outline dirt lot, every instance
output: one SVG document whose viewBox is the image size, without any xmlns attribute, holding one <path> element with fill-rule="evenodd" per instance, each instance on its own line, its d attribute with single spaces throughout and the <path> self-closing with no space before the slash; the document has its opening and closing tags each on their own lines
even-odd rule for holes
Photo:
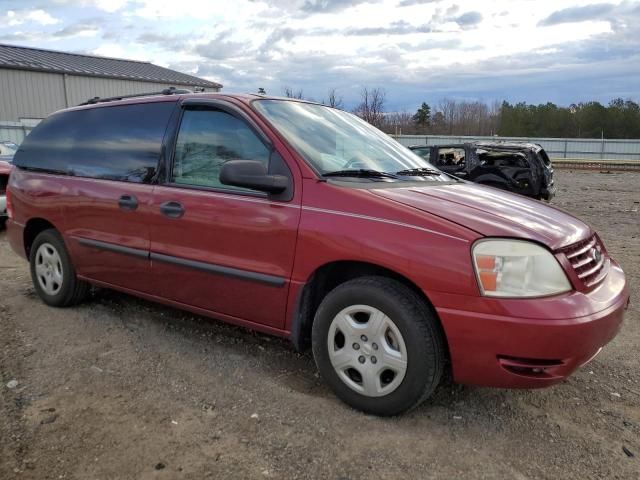
<svg viewBox="0 0 640 480">
<path fill-rule="evenodd" d="M 25 263 L 11 252 L 0 232 L 0 479 L 98 479 L 307 478 L 330 479 L 402 478 L 576 478 L 640 478 L 640 312 L 638 308 L 640 275 L 640 174 L 559 173 L 559 195 L 553 203 L 587 220 L 601 233 L 608 248 L 623 265 L 632 283 L 633 303 L 621 333 L 594 361 L 561 385 L 547 390 L 511 391 L 446 385 L 425 405 L 401 418 L 381 419 L 361 414 L 340 403 L 317 377 L 311 354 L 298 354 L 285 342 L 108 291 L 96 291 L 93 301 L 66 311 L 47 308 L 35 296 Z M 19 383 L 13 388 L 6 387 L 13 379 Z"/>
</svg>

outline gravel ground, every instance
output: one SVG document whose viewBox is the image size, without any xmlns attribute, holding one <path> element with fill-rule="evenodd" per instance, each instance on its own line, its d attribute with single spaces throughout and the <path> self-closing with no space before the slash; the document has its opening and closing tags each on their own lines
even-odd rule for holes
<svg viewBox="0 0 640 480">
<path fill-rule="evenodd" d="M 302 478 L 337 479 L 396 478 L 489 478 L 534 479 L 640 478 L 640 441 L 639 308 L 633 302 L 620 335 L 592 362 L 562 384 L 545 390 L 515 391 L 442 385 L 433 398 L 416 410 L 399 418 L 383 419 L 357 413 L 338 401 L 318 378 L 311 354 L 296 354 L 287 342 L 105 290 L 95 292 L 90 302 L 69 310 L 48 309 L 35 296 L 25 263 L 9 250 L 4 234 L 0 235 L 0 479 L 105 479 Z M 620 261 L 632 283 L 632 298 L 639 299 L 640 271 L 640 173 L 557 172 L 558 196 L 552 203 L 590 222 L 601 234 L 611 253 Z"/>
</svg>

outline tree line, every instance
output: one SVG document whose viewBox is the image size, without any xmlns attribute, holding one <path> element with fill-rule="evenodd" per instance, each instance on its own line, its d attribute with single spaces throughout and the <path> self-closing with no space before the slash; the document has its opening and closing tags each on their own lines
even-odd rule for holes
<svg viewBox="0 0 640 480">
<path fill-rule="evenodd" d="M 617 98 L 604 105 L 596 101 L 560 106 L 550 102 L 538 105 L 525 103 L 464 101 L 446 98 L 432 105 L 425 102 L 414 112 L 386 112 L 386 93 L 384 89 L 363 87 L 360 93 L 360 101 L 351 112 L 389 134 L 414 134 L 486 136 L 496 135 L 503 136 L 532 137 L 640 139 L 640 105 L 634 101 Z M 327 97 L 320 102 L 344 110 L 344 99 L 336 93 L 336 89 L 329 89 Z M 302 90 L 295 91 L 287 86 L 284 90 L 285 97 L 304 98 Z"/>
</svg>

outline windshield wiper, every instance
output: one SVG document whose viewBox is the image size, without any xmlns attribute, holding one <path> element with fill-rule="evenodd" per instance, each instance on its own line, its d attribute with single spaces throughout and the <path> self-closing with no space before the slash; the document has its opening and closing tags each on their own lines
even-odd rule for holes
<svg viewBox="0 0 640 480">
<path fill-rule="evenodd" d="M 396 179 L 399 178 L 395 174 L 386 172 L 368 169 L 349 169 L 347 170 L 341 170 L 333 171 L 322 174 L 323 177 L 352 177 L 375 178 L 392 178 Z"/>
<path fill-rule="evenodd" d="M 424 167 L 415 168 L 403 170 L 396 172 L 396 175 L 407 176 L 422 176 L 441 175 L 442 172 Z"/>
</svg>

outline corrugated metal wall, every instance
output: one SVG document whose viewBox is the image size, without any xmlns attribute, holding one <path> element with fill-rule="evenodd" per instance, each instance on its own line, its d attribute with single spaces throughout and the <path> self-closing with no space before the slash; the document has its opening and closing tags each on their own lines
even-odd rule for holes
<svg viewBox="0 0 640 480">
<path fill-rule="evenodd" d="M 0 121 L 18 122 L 24 118 L 44 118 L 54 111 L 81 103 L 96 96 L 104 97 L 160 91 L 169 87 L 192 89 L 193 87 L 181 85 L 90 77 L 5 69 L 0 69 Z"/>
<path fill-rule="evenodd" d="M 69 106 L 80 104 L 96 96 L 103 97 L 110 97 L 127 94 L 135 94 L 160 91 L 166 88 L 173 87 L 193 90 L 193 87 L 173 84 L 162 84 L 150 82 L 108 79 L 78 76 L 72 76 L 70 75 L 66 77 L 66 89 Z M 208 91 L 216 91 L 212 89 L 205 89 Z"/>
<path fill-rule="evenodd" d="M 169 87 L 193 89 L 189 86 L 125 80 L 25 71 L 0 68 L 0 129 L 0 140 L 7 140 L 20 144 L 35 123 L 27 119 L 42 119 L 55 111 L 82 103 L 95 96 L 104 97 L 160 91 Z"/>
<path fill-rule="evenodd" d="M 557 159 L 619 160 L 640 161 L 640 140 L 587 139 L 516 137 L 479 137 L 457 136 L 411 135 L 393 135 L 400 143 L 407 146 L 414 145 L 431 145 L 461 143 L 476 141 L 513 141 L 538 143 L 546 150 L 550 157 Z"/>
<path fill-rule="evenodd" d="M 66 107 L 64 92 L 63 76 L 58 74 L 22 71 L 18 70 L 0 69 L 0 121 L 19 122 L 21 118 L 43 118 L 52 112 Z"/>
</svg>

